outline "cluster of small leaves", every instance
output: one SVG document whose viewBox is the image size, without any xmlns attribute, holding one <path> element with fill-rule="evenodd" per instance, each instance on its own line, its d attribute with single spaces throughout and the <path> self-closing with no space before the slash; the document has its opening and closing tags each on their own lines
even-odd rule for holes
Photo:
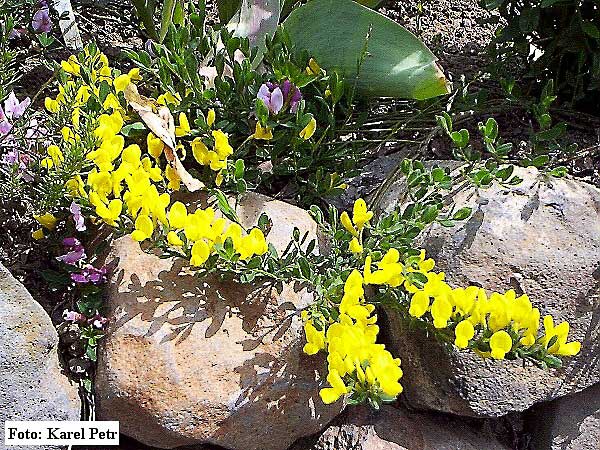
<svg viewBox="0 0 600 450">
<path fill-rule="evenodd" d="M 600 88 L 600 13 L 597 2 L 593 0 L 481 0 L 482 5 L 488 9 L 498 11 L 506 23 L 495 42 L 495 50 L 502 61 L 508 61 L 516 55 L 529 63 L 531 79 L 553 79 L 556 83 L 563 100 L 576 102 L 585 101 L 590 106 L 595 106 L 597 101 L 597 93 Z M 594 100 L 588 97 L 591 91 L 595 91 Z"/>
<path fill-rule="evenodd" d="M 342 134 L 349 134 L 348 119 L 355 111 L 348 99 L 348 89 L 341 78 L 335 73 L 308 74 L 306 70 L 310 55 L 293 55 L 288 35 L 280 28 L 272 38 L 267 38 L 264 54 L 260 53 L 257 47 L 251 49 L 248 39 L 234 36 L 224 26 L 205 27 L 205 11 L 201 6 L 195 9 L 191 5 L 182 25 L 172 24 L 162 44 L 152 43 L 150 52 L 144 50 L 127 52 L 128 57 L 141 68 L 146 80 L 146 87 L 153 96 L 168 92 L 181 98 L 181 104 L 172 107 L 174 113 L 187 112 L 193 128 L 201 129 L 206 126 L 206 110 L 215 109 L 217 120 L 214 126 L 229 134 L 230 143 L 235 148 L 232 163 L 243 158 L 245 187 L 236 178 L 232 184 L 227 176 L 222 187 L 225 191 L 240 192 L 245 188 L 273 195 L 283 191 L 284 196 L 307 206 L 326 197 L 337 195 L 343 191 L 343 180 L 355 174 L 360 146 L 351 139 L 341 139 Z M 263 82 L 289 80 L 302 92 L 303 100 L 295 113 L 285 111 L 275 116 L 269 113 L 262 101 L 257 101 L 257 94 Z M 273 139 L 265 140 L 252 139 L 257 121 L 273 130 Z M 313 118 L 317 120 L 317 131 L 311 140 L 302 139 L 298 134 Z M 206 78 L 200 75 L 207 68 L 217 70 L 213 83 L 208 83 Z M 184 163 L 191 172 L 198 168 L 193 161 Z M 235 169 L 229 167 L 224 175 L 231 174 Z M 264 70 L 255 70 L 259 63 Z"/>
</svg>

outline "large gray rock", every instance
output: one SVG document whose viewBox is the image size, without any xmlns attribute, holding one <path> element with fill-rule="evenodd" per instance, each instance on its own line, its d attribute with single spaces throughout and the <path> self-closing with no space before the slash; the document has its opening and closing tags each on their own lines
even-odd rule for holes
<svg viewBox="0 0 600 450">
<path fill-rule="evenodd" d="M 532 444 L 532 450 L 600 450 L 600 385 L 595 385 L 581 392 L 555 400 L 547 404 L 534 408 L 531 419 L 533 423 Z"/>
<path fill-rule="evenodd" d="M 407 332 L 397 315 L 389 313 L 391 351 L 400 357 L 405 375 L 402 379 L 408 401 L 415 406 L 471 416 L 500 416 L 512 411 L 522 411 L 537 402 L 546 401 L 581 390 L 600 381 L 598 362 L 600 311 L 597 306 L 600 287 L 600 191 L 591 185 L 571 179 L 544 178 L 536 169 L 517 169 L 515 173 L 525 180 L 516 187 L 493 186 L 487 189 L 468 188 L 458 193 L 455 198 L 456 205 L 473 207 L 473 216 L 465 222 L 453 228 L 434 226 L 422 237 L 423 245 L 429 256 L 436 260 L 438 270 L 444 271 L 450 284 L 455 286 L 478 285 L 490 290 L 501 291 L 511 289 L 528 294 L 533 303 L 545 314 L 552 314 L 557 321 L 569 320 L 571 327 L 570 338 L 582 341 L 582 350 L 579 356 L 564 359 L 563 369 L 545 370 L 515 361 L 484 361 L 472 353 L 455 351 L 449 353 L 418 332 Z M 382 201 L 383 209 L 388 210 L 397 205 L 403 196 L 400 182 Z"/>
<path fill-rule="evenodd" d="M 47 314 L 22 285 L 0 263 L 0 442 L 4 443 L 4 422 L 11 420 L 25 421 L 30 420 L 40 420 L 45 421 L 56 420 L 63 421 L 80 419 L 80 405 L 77 388 L 69 383 L 59 367 L 57 351 L 58 335 Z M 21 446 L 10 449 L 25 450 L 36 449 L 40 447 Z"/>
<path fill-rule="evenodd" d="M 385 405 L 378 412 L 369 407 L 351 407 L 324 432 L 315 443 L 309 444 L 307 440 L 298 442 L 291 450 L 484 450 L 509 450 L 489 432 L 477 425 L 470 425 L 463 420 L 438 414 L 411 412 Z"/>
<path fill-rule="evenodd" d="M 296 286 L 241 285 L 212 278 L 199 278 L 186 268 L 183 261 L 175 258 L 163 259 L 141 251 L 138 244 L 126 236 L 113 243 L 112 255 L 117 265 L 108 298 L 111 321 L 100 352 L 97 379 L 98 417 L 107 420 L 118 420 L 123 433 L 145 444 L 161 448 L 173 448 L 186 445 L 213 444 L 236 450 L 284 450 L 300 437 L 317 433 L 342 410 L 342 401 L 328 407 L 321 402 L 317 392 L 325 382 L 322 371 L 326 365 L 322 356 L 310 357 L 302 354 L 303 338 L 302 323 L 297 311 L 313 301 L 312 295 Z M 255 224 L 261 212 L 266 212 L 273 221 L 273 229 L 267 239 L 281 252 L 287 247 L 294 226 L 316 238 L 316 225 L 305 211 L 261 196 L 251 195 L 243 200 L 237 210 L 241 220 L 247 227 Z"/>
</svg>

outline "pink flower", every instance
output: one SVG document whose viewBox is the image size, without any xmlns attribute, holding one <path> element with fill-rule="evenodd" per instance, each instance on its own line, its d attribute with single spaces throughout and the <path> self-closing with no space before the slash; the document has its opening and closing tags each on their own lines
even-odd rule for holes
<svg viewBox="0 0 600 450">
<path fill-rule="evenodd" d="M 6 100 L 4 104 L 4 109 L 0 108 L 0 135 L 7 135 L 12 130 L 13 126 L 12 122 L 22 116 L 29 105 L 30 105 L 31 101 L 29 97 L 25 98 L 23 101 L 19 102 L 14 93 L 15 92 L 11 92 Z"/>
<path fill-rule="evenodd" d="M 63 319 L 66 321 L 76 323 L 84 322 L 88 319 L 82 314 L 75 311 L 64 310 L 63 315 Z"/>
<path fill-rule="evenodd" d="M 33 30 L 37 33 L 49 33 L 52 29 L 52 24 L 51 20 L 49 16 L 49 8 L 46 6 L 42 6 L 34 15 L 32 21 L 32 26 Z"/>
<path fill-rule="evenodd" d="M 85 220 L 81 212 L 81 208 L 77 203 L 73 202 L 70 206 L 70 211 L 72 214 L 73 219 L 75 223 L 75 227 L 77 231 L 86 231 Z"/>
<path fill-rule="evenodd" d="M 292 83 L 288 80 L 284 80 L 281 84 L 272 82 L 268 82 L 262 85 L 261 86 L 257 95 L 258 99 L 262 100 L 272 114 L 277 115 L 280 111 L 286 107 L 289 107 L 290 112 L 294 113 L 297 111 L 299 104 L 302 99 L 302 95 L 299 89 Z"/>
<path fill-rule="evenodd" d="M 283 94 L 279 86 L 273 83 L 266 83 L 261 86 L 258 93 L 257 98 L 263 101 L 266 106 L 271 113 L 276 115 L 280 112 L 283 106 L 284 100 Z"/>
</svg>

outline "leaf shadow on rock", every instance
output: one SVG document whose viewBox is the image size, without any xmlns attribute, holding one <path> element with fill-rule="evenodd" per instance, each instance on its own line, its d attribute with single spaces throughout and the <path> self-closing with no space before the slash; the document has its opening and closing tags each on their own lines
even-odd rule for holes
<svg viewBox="0 0 600 450">
<path fill-rule="evenodd" d="M 163 385 L 169 397 L 185 396 L 185 402 L 161 400 L 176 417 L 182 431 L 174 436 L 168 417 L 145 410 L 140 401 L 148 397 L 127 396 L 117 401 L 107 399 L 103 409 L 122 422 L 123 432 L 137 439 L 152 444 L 163 435 L 172 436 L 178 446 L 207 443 L 248 450 L 284 450 L 298 437 L 320 431 L 341 409 L 341 405 L 325 406 L 318 397 L 318 391 L 324 382 L 326 364 L 322 356 L 308 357 L 302 353 L 302 336 L 299 312 L 313 297 L 303 286 L 266 283 L 241 284 L 214 276 L 199 277 L 187 269 L 182 259 L 164 259 L 142 252 L 134 254 L 132 248 L 117 247 L 111 296 L 114 318 L 108 332 L 122 337 L 108 339 L 106 346 L 118 345 L 111 352 L 117 351 L 123 340 L 141 338 L 145 342 L 139 351 L 152 352 L 145 363 L 138 359 L 138 364 L 154 364 L 150 372 L 156 374 L 150 383 Z M 137 411 L 156 429 L 150 441 L 144 427 L 138 427 L 137 420 L 126 425 L 120 415 L 129 416 L 131 411 Z M 183 365 L 182 352 L 189 356 L 189 366 L 176 368 L 177 385 L 172 385 L 171 364 Z M 217 396 L 206 396 L 205 390 L 211 391 L 214 382 L 223 392 Z M 145 376 L 133 368 L 138 383 L 145 383 Z"/>
</svg>

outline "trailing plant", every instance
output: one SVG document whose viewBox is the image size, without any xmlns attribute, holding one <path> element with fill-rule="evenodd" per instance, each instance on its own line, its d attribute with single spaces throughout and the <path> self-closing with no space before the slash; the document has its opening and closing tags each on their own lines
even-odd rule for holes
<svg viewBox="0 0 600 450">
<path fill-rule="evenodd" d="M 92 240 L 127 234 L 147 247 L 162 249 L 164 256 L 180 256 L 201 276 L 212 271 L 246 284 L 255 280 L 300 283 L 314 293 L 315 303 L 301 312 L 306 336 L 305 353 L 327 352 L 329 386 L 320 391 L 323 402 L 332 403 L 344 396 L 350 404 L 367 402 L 376 407 L 402 393 L 400 362 L 378 341 L 377 308 L 392 308 L 412 324 L 423 328 L 445 345 L 475 352 L 488 359 L 526 359 L 542 366 L 560 367 L 562 357 L 578 354 L 581 344 L 568 341 L 569 323 L 555 325 L 550 315 L 543 318 L 544 330 L 540 329 L 540 312 L 525 295 L 518 296 L 512 291 L 491 294 L 479 287 L 451 287 L 443 274 L 434 271 L 434 261 L 415 245 L 415 238 L 434 221 L 446 227 L 469 217 L 469 208 L 456 208 L 445 195 L 464 183 L 486 186 L 494 179 L 512 182 L 499 165 L 480 176 L 482 163 L 467 164 L 454 173 L 440 167 L 426 168 L 421 162 L 405 160 L 400 167 L 407 183 L 408 204 L 376 218 L 362 199 L 356 201 L 351 215 L 331 207 L 326 215 L 316 206 L 309 210 L 329 242 L 327 251 L 315 252 L 317 243 L 295 229 L 287 249 L 280 254 L 268 241 L 271 222 L 264 214 L 253 229 L 243 229 L 224 192 L 204 185 L 184 168 L 179 159 L 177 139 L 184 140 L 190 132 L 188 117 L 182 111 L 176 124 L 169 108 L 159 101 L 141 96 L 135 85 L 141 81 L 138 68 L 124 74 L 110 66 L 106 57 L 91 44 L 83 53 L 62 63 L 57 96 L 46 99 L 49 146 L 31 165 L 32 179 L 27 186 L 34 191 L 39 214 L 35 216 L 41 227 L 33 236 L 60 247 L 59 270 L 47 277 L 71 292 L 72 308 L 65 311 L 65 331 L 77 361 L 94 362 L 96 346 L 106 322 L 102 315 L 101 287 L 109 271 L 88 250 L 102 251 Z M 220 129 L 216 111 L 205 111 L 206 125 L 195 134 L 191 152 L 199 164 L 225 166 L 232 151 L 227 134 Z M 179 189 L 209 196 L 215 208 L 193 202 L 186 204 L 176 199 Z M 493 121 L 481 127 L 484 137 L 502 161 L 502 154 Z M 443 122 L 461 150 L 466 153 L 462 130 L 455 134 L 445 116 Z M 266 86 L 264 105 L 272 104 L 274 90 L 284 86 Z M 94 368 L 82 368 L 82 380 L 89 380 Z"/>
</svg>

